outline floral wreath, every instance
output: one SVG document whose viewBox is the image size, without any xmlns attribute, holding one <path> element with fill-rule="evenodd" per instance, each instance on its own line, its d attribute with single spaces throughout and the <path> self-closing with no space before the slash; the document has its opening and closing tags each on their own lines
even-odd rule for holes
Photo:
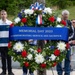
<svg viewBox="0 0 75 75">
<path fill-rule="evenodd" d="M 25 66 L 27 68 L 31 69 L 33 71 L 37 69 L 39 70 L 48 69 L 51 67 L 53 67 L 57 65 L 57 63 L 62 61 L 65 57 L 66 53 L 69 48 L 70 47 L 68 43 L 66 43 L 63 41 L 58 41 L 44 40 L 45 45 L 44 45 L 43 49 L 39 46 L 37 44 L 38 40 L 33 40 L 29 39 L 31 40 L 15 41 L 10 41 L 8 44 L 9 51 L 9 55 L 13 56 L 14 61 L 18 61 L 19 62 L 21 66 Z M 56 16 L 53 12 L 51 8 L 47 7 L 49 8 L 44 7 L 44 5 L 40 4 L 37 2 L 36 3 L 31 5 L 30 8 L 31 9 L 26 9 L 21 11 L 18 15 L 17 18 L 14 19 L 14 23 L 11 24 L 10 27 L 17 26 L 21 26 L 36 27 L 36 26 L 39 27 L 37 26 L 42 27 L 62 27 L 66 26 L 66 22 L 63 20 L 60 19 L 62 18 L 56 17 Z"/>
</svg>

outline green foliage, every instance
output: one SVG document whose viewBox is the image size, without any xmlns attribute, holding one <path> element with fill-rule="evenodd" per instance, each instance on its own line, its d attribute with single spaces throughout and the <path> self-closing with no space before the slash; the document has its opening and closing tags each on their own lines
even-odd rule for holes
<svg viewBox="0 0 75 75">
<path fill-rule="evenodd" d="M 28 8 L 30 5 L 31 3 L 32 5 L 32 0 L 17 0 L 19 1 L 15 0 L 11 1 L 13 0 L 2 0 L 0 3 L 0 10 L 3 10 L 1 9 L 7 10 L 8 13 L 12 15 L 15 15 L 16 14 L 22 9 Z"/>
<path fill-rule="evenodd" d="M 2 9 L 6 9 L 6 7 L 8 7 L 7 3 L 9 2 L 6 0 L 2 0 L 0 3 L 0 11 Z"/>
<path fill-rule="evenodd" d="M 16 15 L 21 9 L 29 8 L 29 6 L 33 3 L 37 1 L 40 1 L 38 0 L 17 0 L 19 1 L 15 0 L 11 1 L 13 0 L 1 0 L 0 5 L 0 10 L 4 9 L 7 10 L 8 14 L 12 15 Z M 63 0 L 65 1 L 61 0 L 45 0 L 45 5 L 48 7 L 56 6 L 60 9 L 63 9 L 67 7 L 75 5 L 75 1 L 73 0 Z"/>
<path fill-rule="evenodd" d="M 75 1 L 73 0 L 63 0 L 65 1 L 61 0 L 46 0 L 46 5 L 49 6 L 58 6 L 59 9 L 63 9 L 67 7 L 75 5 Z"/>
</svg>

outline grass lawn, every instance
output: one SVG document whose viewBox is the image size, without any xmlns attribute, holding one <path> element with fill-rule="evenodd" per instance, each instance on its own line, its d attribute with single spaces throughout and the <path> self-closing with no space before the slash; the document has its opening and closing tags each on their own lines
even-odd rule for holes
<svg viewBox="0 0 75 75">
<path fill-rule="evenodd" d="M 12 21 L 12 23 L 15 17 L 14 15 L 9 15 L 8 13 L 8 19 Z"/>
<path fill-rule="evenodd" d="M 75 19 L 75 6 L 71 6 L 73 7 L 66 8 L 66 10 L 68 10 L 70 12 L 69 19 L 72 20 L 70 19 Z M 65 10 L 65 9 L 62 10 L 56 10 L 56 11 L 59 15 L 60 16 L 61 16 L 61 12 L 64 10 Z"/>
<path fill-rule="evenodd" d="M 75 6 L 73 7 L 71 7 L 68 9 L 70 13 L 70 19 L 75 19 Z"/>
</svg>

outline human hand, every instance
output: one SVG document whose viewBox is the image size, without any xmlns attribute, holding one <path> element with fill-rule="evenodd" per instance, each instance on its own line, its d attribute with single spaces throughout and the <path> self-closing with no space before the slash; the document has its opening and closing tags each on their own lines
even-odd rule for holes
<svg viewBox="0 0 75 75">
<path fill-rule="evenodd" d="M 70 42 L 69 40 L 69 44 L 75 44 L 75 40 L 71 40 Z"/>
<path fill-rule="evenodd" d="M 75 40 L 74 41 L 73 39 L 72 44 L 75 44 Z"/>
</svg>

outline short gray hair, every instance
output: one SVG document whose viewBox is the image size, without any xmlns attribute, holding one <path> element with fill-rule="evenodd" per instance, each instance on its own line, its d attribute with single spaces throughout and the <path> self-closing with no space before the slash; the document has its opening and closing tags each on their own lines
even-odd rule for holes
<svg viewBox="0 0 75 75">
<path fill-rule="evenodd" d="M 67 10 L 63 10 L 62 13 L 62 15 L 66 14 L 69 15 L 69 11 Z"/>
</svg>

